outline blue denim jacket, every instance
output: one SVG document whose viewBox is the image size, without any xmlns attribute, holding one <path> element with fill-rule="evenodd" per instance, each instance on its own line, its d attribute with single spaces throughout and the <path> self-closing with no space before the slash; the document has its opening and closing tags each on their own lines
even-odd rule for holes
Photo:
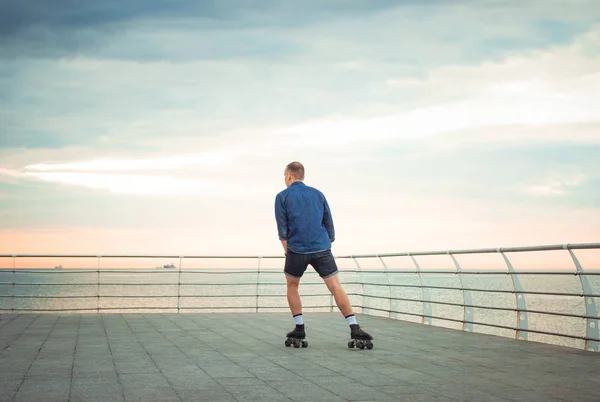
<svg viewBox="0 0 600 402">
<path fill-rule="evenodd" d="M 288 249 L 296 253 L 305 254 L 327 250 L 331 248 L 331 244 L 335 239 L 335 232 L 331 212 L 325 197 L 320 191 L 301 182 L 294 182 L 286 189 L 277 194 L 275 201 L 275 215 L 280 240 L 288 240 Z"/>
</svg>

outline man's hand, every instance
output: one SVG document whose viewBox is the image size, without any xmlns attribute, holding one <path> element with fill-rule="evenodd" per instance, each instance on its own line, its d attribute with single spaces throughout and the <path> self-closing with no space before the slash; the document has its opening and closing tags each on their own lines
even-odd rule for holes
<svg viewBox="0 0 600 402">
<path fill-rule="evenodd" d="M 287 240 L 281 240 L 282 245 L 284 250 L 284 254 L 287 255 Z"/>
</svg>

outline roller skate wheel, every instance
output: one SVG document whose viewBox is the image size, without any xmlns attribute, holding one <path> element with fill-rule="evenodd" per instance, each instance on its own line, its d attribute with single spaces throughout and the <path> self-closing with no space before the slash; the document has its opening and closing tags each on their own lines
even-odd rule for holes
<svg viewBox="0 0 600 402">
<path fill-rule="evenodd" d="M 359 343 L 358 346 L 360 349 L 364 349 L 365 347 L 366 346 L 362 343 Z"/>
<path fill-rule="evenodd" d="M 290 347 L 292 342 L 291 341 L 290 339 L 286 339 L 285 344 L 286 347 Z"/>
<path fill-rule="evenodd" d="M 374 345 L 372 343 L 368 343 L 367 345 L 367 349 L 371 350 L 371 348 L 372 350 Z"/>
<path fill-rule="evenodd" d="M 294 347 L 297 348 L 301 347 L 300 346 L 300 343 L 297 341 L 294 342 Z"/>
<path fill-rule="evenodd" d="M 354 348 L 355 345 L 353 341 L 349 341 L 348 344 L 348 348 Z"/>
<path fill-rule="evenodd" d="M 302 341 L 302 346 L 303 348 L 307 348 L 308 344 L 307 341 Z"/>
</svg>

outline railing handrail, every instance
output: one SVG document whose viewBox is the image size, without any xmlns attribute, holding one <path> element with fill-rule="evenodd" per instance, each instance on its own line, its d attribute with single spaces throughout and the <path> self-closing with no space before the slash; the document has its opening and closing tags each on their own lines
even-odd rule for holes
<svg viewBox="0 0 600 402">
<path fill-rule="evenodd" d="M 574 244 L 561 244 L 530 246 L 507 247 L 491 248 L 468 249 L 446 250 L 439 250 L 408 252 L 370 254 L 366 254 L 347 256 L 341 256 L 336 258 L 367 258 L 390 257 L 398 257 L 403 256 L 407 257 L 414 256 L 424 256 L 462 254 L 481 254 L 496 253 L 519 252 L 548 251 L 573 250 L 582 249 L 600 249 L 600 243 L 578 243 Z"/>
<path fill-rule="evenodd" d="M 258 271 L 252 268 L 243 269 L 235 268 L 192 268 L 170 269 L 157 269 L 141 268 L 137 269 L 125 268 L 121 269 L 115 268 L 73 268 L 65 267 L 58 270 L 51 267 L 45 268 L 0 268 L 0 272 L 11 272 L 16 271 L 20 274 L 83 274 L 87 275 L 99 272 L 105 273 L 134 274 L 179 274 L 180 271 L 189 274 L 222 275 L 234 274 L 247 275 L 256 275 Z M 531 275 L 564 276 L 600 276 L 600 268 L 594 269 L 587 269 L 586 272 L 579 272 L 575 270 L 547 269 L 523 270 L 518 269 L 513 272 L 506 270 L 472 270 L 467 268 L 463 269 L 460 273 L 454 270 L 447 269 L 443 270 L 425 268 L 420 271 L 412 270 L 397 270 L 391 269 L 387 270 L 371 269 L 367 268 L 362 271 L 363 274 L 417 274 L 419 273 L 424 274 L 449 275 L 453 276 L 462 275 L 520 275 L 524 276 Z M 282 273 L 282 269 L 265 269 L 260 271 L 261 274 L 275 274 Z M 357 273 L 356 269 L 350 269 L 340 268 L 339 271 L 343 273 Z"/>
<path fill-rule="evenodd" d="M 467 249 L 423 251 L 368 254 L 342 255 L 335 257 L 344 259 L 361 258 L 367 258 L 411 256 L 425 256 L 459 254 L 476 254 L 497 253 L 518 252 L 549 251 L 591 249 L 600 249 L 600 243 L 577 243 L 560 244 L 531 246 Z M 266 259 L 283 259 L 284 255 L 268 255 L 264 256 L 258 255 L 199 255 L 159 254 L 155 255 L 145 254 L 16 254 L 0 254 L 0 258 L 107 258 L 148 258 L 157 259 L 161 258 L 168 259 L 180 258 L 193 259 L 255 259 L 259 258 Z"/>
</svg>

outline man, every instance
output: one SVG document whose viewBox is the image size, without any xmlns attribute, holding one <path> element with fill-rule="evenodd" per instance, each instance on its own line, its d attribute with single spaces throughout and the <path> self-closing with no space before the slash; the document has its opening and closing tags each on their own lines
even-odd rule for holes
<svg viewBox="0 0 600 402">
<path fill-rule="evenodd" d="M 275 214 L 279 236 L 286 256 L 284 272 L 287 280 L 287 295 L 288 303 L 296 325 L 295 329 L 287 334 L 287 338 L 304 339 L 305 335 L 301 301 L 298 290 L 299 282 L 308 265 L 311 265 L 324 281 L 328 289 L 333 295 L 338 307 L 350 326 L 352 339 L 367 340 L 373 340 L 372 336 L 362 330 L 358 324 L 347 295 L 340 283 L 337 266 L 331 251 L 331 244 L 335 239 L 335 234 L 331 211 L 324 195 L 318 190 L 303 184 L 305 172 L 304 167 L 300 162 L 292 162 L 285 167 L 284 174 L 286 189 L 277 194 L 275 201 Z"/>
</svg>

